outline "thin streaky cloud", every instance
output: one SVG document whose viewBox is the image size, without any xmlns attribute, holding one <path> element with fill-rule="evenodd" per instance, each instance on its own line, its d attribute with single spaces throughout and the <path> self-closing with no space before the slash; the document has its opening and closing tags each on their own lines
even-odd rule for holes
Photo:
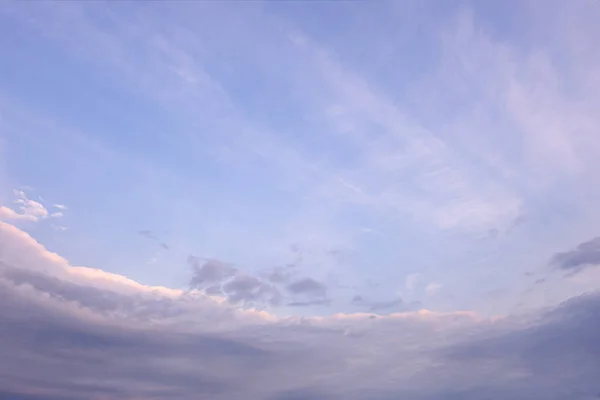
<svg viewBox="0 0 600 400">
<path fill-rule="evenodd" d="M 497 399 L 534 400 L 591 399 L 599 393 L 597 360 L 600 263 L 598 253 L 600 146 L 600 42 L 600 3 L 593 0 L 543 2 L 236 2 L 5 2 L 0 13 L 0 183 L 0 398 L 63 399 L 341 399 Z"/>
</svg>

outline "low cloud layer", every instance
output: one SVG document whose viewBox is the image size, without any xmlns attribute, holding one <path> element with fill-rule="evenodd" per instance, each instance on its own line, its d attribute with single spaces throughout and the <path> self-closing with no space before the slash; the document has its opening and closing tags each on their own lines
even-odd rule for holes
<svg viewBox="0 0 600 400">
<path fill-rule="evenodd" d="M 592 399 L 600 393 L 597 377 L 600 372 L 600 293 L 593 293 L 572 299 L 553 309 L 527 316 L 487 319 L 465 311 L 443 314 L 425 311 L 380 315 L 372 314 L 345 314 L 316 318 L 279 318 L 252 309 L 240 310 L 194 291 L 185 292 L 159 287 L 149 287 L 103 271 L 69 265 L 67 261 L 36 243 L 29 235 L 11 225 L 0 222 L 0 358 L 0 385 L 3 397 L 38 400 L 83 398 L 90 399 L 251 399 L 364 399 L 387 400 L 396 399 L 535 400 Z M 225 290 L 247 299 L 248 293 L 260 294 L 263 287 L 252 278 L 237 275 L 225 284 Z M 301 280 L 291 290 L 299 293 L 324 294 L 319 285 L 309 280 Z M 224 275 L 204 273 L 199 274 L 206 279 Z"/>
</svg>

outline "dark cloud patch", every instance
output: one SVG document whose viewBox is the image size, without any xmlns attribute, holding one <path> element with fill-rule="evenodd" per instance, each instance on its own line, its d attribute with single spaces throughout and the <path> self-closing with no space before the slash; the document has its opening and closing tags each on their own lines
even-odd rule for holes
<svg viewBox="0 0 600 400">
<path fill-rule="evenodd" d="M 351 304 L 360 306 L 361 305 L 366 301 L 363 297 L 364 296 L 358 295 L 356 295 L 352 298 L 351 303 Z"/>
<path fill-rule="evenodd" d="M 294 307 L 309 306 L 320 305 L 318 306 L 328 305 L 330 301 L 327 296 L 327 287 L 323 284 L 311 278 L 305 278 L 298 280 L 291 283 L 286 286 L 287 291 L 291 294 L 292 300 L 286 305 Z"/>
<path fill-rule="evenodd" d="M 326 296 L 327 292 L 326 286 L 311 278 L 302 279 L 286 285 L 287 294 L 281 291 L 277 285 L 281 285 L 290 281 L 294 274 L 289 268 L 282 267 L 276 268 L 259 276 L 254 276 L 244 273 L 230 265 L 214 259 L 205 260 L 191 255 L 188 260 L 193 270 L 193 275 L 190 281 L 190 288 L 203 290 L 207 295 L 225 295 L 230 303 L 234 304 L 261 308 L 265 306 L 276 307 L 284 304 L 297 307 L 315 305 L 326 305 L 330 303 Z"/>
<path fill-rule="evenodd" d="M 294 275 L 290 268 L 284 268 L 278 267 L 280 268 L 275 268 L 265 274 L 267 280 L 275 284 L 283 284 L 288 282 Z"/>
<path fill-rule="evenodd" d="M 569 300 L 556 309 L 543 315 L 538 322 L 505 332 L 485 332 L 481 338 L 471 337 L 463 343 L 444 350 L 447 364 L 455 366 L 459 370 L 474 369 L 494 365 L 497 369 L 497 384 L 487 383 L 487 389 L 493 389 L 494 396 L 485 398 L 496 399 L 506 398 L 517 399 L 558 399 L 570 398 L 593 399 L 600 395 L 600 384 L 595 377 L 600 373 L 600 294 L 596 293 Z M 462 398 L 470 399 L 482 395 L 485 391 L 480 389 L 461 393 Z M 511 378 L 511 371 L 517 371 L 523 379 Z"/>
<path fill-rule="evenodd" d="M 557 268 L 566 271 L 577 272 L 589 266 L 600 265 L 600 237 L 596 237 L 588 241 L 581 243 L 574 249 L 566 252 L 556 253 L 551 259 L 550 263 Z"/>
<path fill-rule="evenodd" d="M 233 277 L 236 273 L 237 269 L 230 265 L 214 259 L 204 259 L 193 256 L 188 256 L 188 262 L 193 271 L 193 275 L 190 281 L 190 287 L 203 289 L 216 283 L 220 283 Z"/>
<path fill-rule="evenodd" d="M 244 275 L 238 275 L 224 285 L 223 289 L 227 296 L 230 302 L 235 304 L 242 303 L 253 305 L 264 302 L 270 305 L 276 306 L 281 304 L 282 297 L 278 289 L 274 286 L 264 282 L 261 280 L 255 277 Z"/>
<path fill-rule="evenodd" d="M 325 297 L 327 293 L 327 289 L 325 285 L 311 278 L 306 278 L 299 280 L 292 283 L 287 286 L 287 290 L 293 294 L 300 295 L 306 295 L 314 297 Z"/>
</svg>

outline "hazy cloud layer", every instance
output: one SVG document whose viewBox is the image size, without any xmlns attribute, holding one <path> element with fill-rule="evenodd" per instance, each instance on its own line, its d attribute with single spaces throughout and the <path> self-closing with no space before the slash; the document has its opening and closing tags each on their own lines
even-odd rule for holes
<svg viewBox="0 0 600 400">
<path fill-rule="evenodd" d="M 536 400 L 591 399 L 599 393 L 600 344 L 600 294 L 595 293 L 574 298 L 548 311 L 528 316 L 493 319 L 480 318 L 471 313 L 438 314 L 424 311 L 378 316 L 374 314 L 347 314 L 318 318 L 277 318 L 251 310 L 239 311 L 198 294 L 147 287 L 106 272 L 71 266 L 63 259 L 40 246 L 30 236 L 10 225 L 0 224 L 0 303 L 0 358 L 0 384 L 13 398 L 44 399 L 164 398 L 232 400 L 237 399 L 396 399 L 402 397 L 421 399 L 495 399 Z M 260 286 L 252 279 L 233 279 L 232 291 L 260 293 Z M 319 286 L 302 280 L 298 290 L 314 291 Z"/>
</svg>

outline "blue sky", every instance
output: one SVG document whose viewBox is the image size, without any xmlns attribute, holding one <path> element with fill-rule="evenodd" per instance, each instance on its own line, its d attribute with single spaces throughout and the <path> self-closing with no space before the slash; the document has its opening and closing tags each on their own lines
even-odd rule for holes
<svg viewBox="0 0 600 400">
<path fill-rule="evenodd" d="M 530 271 L 543 274 L 553 250 L 570 247 L 595 234 L 597 189 L 589 184 L 596 171 L 598 145 L 594 138 L 597 73 L 592 30 L 593 21 L 578 11 L 595 4 L 585 2 L 558 12 L 562 5 L 513 2 L 496 5 L 460 2 L 384 3 L 252 3 L 236 4 L 204 3 L 170 5 L 161 3 L 7 4 L 2 15 L 2 72 L 3 203 L 9 206 L 16 190 L 26 189 L 27 197 L 68 206 L 65 217 L 40 224 L 23 223 L 22 228 L 73 263 L 119 273 L 146 284 L 185 288 L 190 278 L 188 255 L 217 259 L 253 275 L 293 262 L 299 252 L 303 258 L 296 274 L 325 282 L 331 294 L 333 311 L 352 311 L 347 302 L 355 296 L 378 297 L 378 301 L 400 298 L 438 310 L 469 309 L 492 313 L 513 311 L 537 277 L 523 276 Z M 136 233 L 146 229 L 170 247 L 168 251 Z M 556 288 L 553 302 L 582 288 Z M 58 233 L 53 225 L 69 228 Z"/>
<path fill-rule="evenodd" d="M 571 1 L 266 2 L 3 2 L 0 11 L 0 216 L 6 235 L 39 245 L 40 261 L 60 257 L 60 271 L 97 271 L 92 279 L 130 279 L 135 288 L 162 287 L 172 296 L 197 295 L 239 312 L 265 312 L 272 318 L 334 318 L 338 315 L 472 312 L 482 318 L 523 316 L 600 288 L 598 237 L 600 186 L 595 184 L 600 168 L 600 56 L 597 0 Z M 28 263 L 27 257 L 14 256 L 17 263 Z"/>
</svg>

